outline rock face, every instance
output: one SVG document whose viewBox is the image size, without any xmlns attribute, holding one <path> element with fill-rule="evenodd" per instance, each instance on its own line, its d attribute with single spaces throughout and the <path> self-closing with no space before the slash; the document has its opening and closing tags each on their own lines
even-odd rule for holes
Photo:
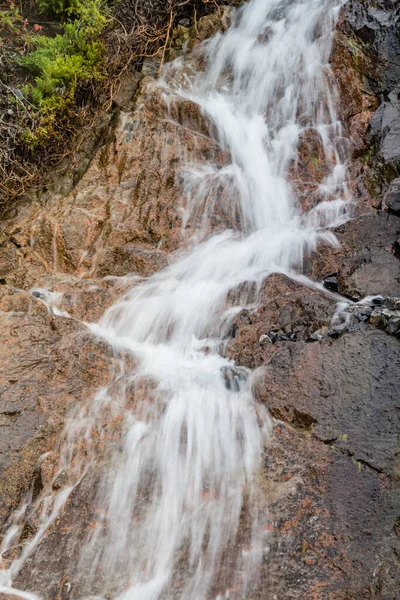
<svg viewBox="0 0 400 600">
<path fill-rule="evenodd" d="M 400 118 L 397 89 L 400 70 L 400 45 L 398 33 L 400 25 L 400 8 L 395 0 L 380 0 L 372 4 L 356 0 L 350 0 L 343 8 L 331 59 L 334 72 L 338 82 L 340 102 L 340 115 L 345 126 L 350 144 L 350 185 L 354 198 L 359 202 L 354 207 L 354 220 L 338 230 L 337 235 L 342 245 L 339 250 L 324 249 L 312 266 L 308 265 L 308 272 L 319 279 L 334 273 L 338 279 L 337 292 L 357 300 L 369 294 L 399 295 L 400 274 L 398 256 L 400 226 L 396 213 L 396 194 L 400 163 L 400 139 L 398 129 Z"/>
<path fill-rule="evenodd" d="M 338 251 L 330 254 L 327 264 L 331 270 L 337 273 L 338 281 L 337 289 L 342 294 L 355 300 L 359 300 L 365 296 L 381 294 L 391 296 L 400 296 L 400 265 L 395 249 L 399 232 L 399 221 L 397 217 L 382 211 L 376 211 L 368 207 L 356 208 L 354 219 L 337 232 L 337 236 L 342 245 Z M 330 253 L 330 249 L 324 248 L 315 262 L 324 265 L 325 252 Z M 326 273 L 326 266 L 319 271 L 320 276 L 324 277 Z"/>
<path fill-rule="evenodd" d="M 354 187 L 355 194 L 363 200 L 380 207 L 382 196 L 391 180 L 399 174 L 400 164 L 400 105 L 398 100 L 400 75 L 400 43 L 398 34 L 400 18 L 400 9 L 396 0 L 379 0 L 373 3 L 364 2 L 360 0 L 350 0 L 343 8 L 341 21 L 333 52 L 332 63 L 338 81 L 341 100 L 341 116 L 349 131 L 352 148 Z"/>
<path fill-rule="evenodd" d="M 29 294 L 3 286 L 0 293 L 0 304 L 3 341 L 0 352 L 0 522 L 2 526 L 11 510 L 20 500 L 22 495 L 29 487 L 40 456 L 54 444 L 55 437 L 63 423 L 66 412 L 88 395 L 93 394 L 100 384 L 107 381 L 112 353 L 106 344 L 93 338 L 82 324 L 74 320 L 49 313 L 45 304 Z"/>
<path fill-rule="evenodd" d="M 108 380 L 113 363 L 113 354 L 109 347 L 90 334 L 83 321 L 97 321 L 107 308 L 139 280 L 165 267 L 169 255 L 181 242 L 182 211 L 180 160 L 184 150 L 187 159 L 194 162 L 202 156 L 213 156 L 216 164 L 226 159 L 206 134 L 207 128 L 195 105 L 188 101 L 171 107 L 169 120 L 161 85 L 146 72 L 154 72 L 152 65 L 145 62 L 143 72 L 132 77 L 125 87 L 119 117 L 77 185 L 67 194 L 47 194 L 15 209 L 11 216 L 0 223 L 0 317 L 3 339 L 0 355 L 0 528 L 29 491 L 33 500 L 49 480 L 53 466 L 38 462 L 43 453 L 54 450 L 67 413 L 85 403 Z M 64 562 L 54 566 L 52 586 L 45 577 L 43 594 L 54 600 L 70 565 L 67 556 L 75 551 L 69 536 Z M 227 25 L 227 12 L 222 10 L 219 17 L 213 15 L 198 22 L 199 38 L 204 39 Z M 94 488 L 87 480 L 74 494 L 66 511 L 69 520 L 79 522 L 76 502 L 88 503 Z M 44 543 L 45 560 L 58 556 Z M 22 535 L 28 538 L 36 528 L 33 521 Z M 21 576 L 28 588 L 31 574 L 24 572 Z M 195 215 L 188 225 L 188 232 L 197 225 Z M 56 547 L 60 542 L 60 528 L 54 534 Z"/>
<path fill-rule="evenodd" d="M 399 477 L 399 423 L 400 345 L 398 339 L 378 329 L 382 313 L 389 312 L 398 319 L 398 300 L 377 301 L 378 305 L 350 306 L 348 315 L 355 315 L 349 326 L 313 341 L 308 336 L 310 331 L 323 329 L 330 320 L 335 305 L 333 301 L 280 276 L 273 276 L 265 286 L 264 293 L 270 293 L 269 303 L 265 298 L 259 311 L 238 314 L 228 351 L 238 364 L 262 369 L 256 384 L 257 396 L 268 408 L 275 421 L 273 438 L 266 452 L 263 484 L 270 512 L 271 541 L 258 598 L 324 598 L 335 599 L 362 598 L 396 598 L 399 584 L 398 561 L 400 542 L 398 533 Z M 259 333 L 278 327 L 296 333 L 296 341 L 279 339 L 270 344 L 263 343 Z"/>
<path fill-rule="evenodd" d="M 276 274 L 264 281 L 257 308 L 239 313 L 225 339 L 224 350 L 238 365 L 223 373 L 227 385 L 233 389 L 248 374 L 247 369 L 259 369 L 255 384 L 258 397 L 268 408 L 274 421 L 274 434 L 267 449 L 259 486 L 270 511 L 270 542 L 257 597 L 261 600 L 304 598 L 319 600 L 393 599 L 398 597 L 400 542 L 399 444 L 400 332 L 400 242 L 399 201 L 400 153 L 400 40 L 399 36 L 400 8 L 396 0 L 349 0 L 343 8 L 331 61 L 338 82 L 341 115 L 349 140 L 350 187 L 355 200 L 353 219 L 336 230 L 339 248 L 323 247 L 304 262 L 304 274 L 325 285 L 326 293 Z M 137 280 L 162 268 L 180 241 L 183 206 L 179 158 L 183 147 L 189 161 L 204 155 L 223 165 L 225 158 L 205 134 L 208 127 L 189 100 L 170 107 L 171 119 L 166 119 L 162 88 L 147 74 L 126 93 L 120 117 L 107 142 L 99 149 L 83 177 L 69 194 L 21 206 L 14 217 L 0 224 L 0 303 L 3 343 L 0 353 L 0 523 L 4 523 L 29 487 L 40 490 L 47 473 L 37 464 L 40 455 L 53 447 L 67 412 L 108 380 L 112 354 L 107 345 L 93 337 L 81 321 L 94 321 Z M 16 584 L 30 589 L 32 580 L 40 581 L 38 589 L 46 600 L 73 598 L 77 591 L 69 592 L 68 577 L 76 560 L 81 534 L 97 519 L 91 508 L 97 475 L 76 487 L 62 514 L 38 550 L 34 565 L 28 561 Z M 306 158 L 321 151 L 317 139 L 303 139 L 297 176 L 311 182 L 308 190 L 299 189 L 305 209 L 316 203 L 315 191 L 323 169 Z M 218 26 L 226 27 L 226 13 L 198 26 L 200 37 L 208 37 Z M 215 219 L 215 228 L 230 219 L 221 191 L 221 208 Z M 182 46 L 195 42 L 184 25 L 176 34 Z M 380 294 L 384 300 L 353 305 L 352 301 Z M 350 304 L 338 317 L 338 293 Z M 188 229 L 195 229 L 197 215 L 193 215 Z"/>
<path fill-rule="evenodd" d="M 400 178 L 395 178 L 391 183 L 385 195 L 384 201 L 387 208 L 391 211 L 397 214 L 400 214 Z"/>
</svg>

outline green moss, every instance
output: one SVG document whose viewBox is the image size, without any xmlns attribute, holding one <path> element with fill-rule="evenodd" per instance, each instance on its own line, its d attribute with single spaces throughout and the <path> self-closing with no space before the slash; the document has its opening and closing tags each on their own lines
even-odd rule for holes
<svg viewBox="0 0 400 600">
<path fill-rule="evenodd" d="M 25 131 L 22 141 L 32 149 L 49 137 L 57 135 L 56 124 L 62 115 L 72 109 L 78 88 L 84 84 L 100 80 L 105 77 L 104 62 L 104 47 L 99 38 L 108 21 L 102 0 L 91 0 L 83 5 L 74 5 L 75 18 L 63 25 L 63 33 L 52 37 L 33 35 L 29 39 L 32 49 L 20 60 L 20 64 L 35 75 L 35 82 L 25 86 L 22 91 L 36 113 L 37 125 L 34 129 Z"/>
</svg>

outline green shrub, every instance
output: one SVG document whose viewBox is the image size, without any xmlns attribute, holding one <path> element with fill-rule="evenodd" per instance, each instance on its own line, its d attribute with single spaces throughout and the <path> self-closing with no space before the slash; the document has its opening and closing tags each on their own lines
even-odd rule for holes
<svg viewBox="0 0 400 600">
<path fill-rule="evenodd" d="M 0 33 L 5 32 L 10 33 L 14 35 L 18 35 L 22 34 L 23 19 L 20 13 L 19 8 L 15 6 L 15 5 L 12 1 L 7 10 L 0 10 Z"/>
<path fill-rule="evenodd" d="M 37 112 L 38 126 L 33 130 L 25 132 L 23 141 L 32 148 L 49 137 L 57 134 L 54 126 L 58 118 L 72 106 L 78 87 L 89 82 L 97 81 L 104 77 L 104 47 L 99 38 L 108 21 L 102 0 L 89 0 L 85 5 L 81 4 L 75 8 L 76 19 L 63 25 L 63 33 L 52 37 L 36 35 L 30 39 L 32 50 L 19 63 L 35 75 L 35 83 L 24 86 L 23 93 Z"/>
<path fill-rule="evenodd" d="M 78 0 L 36 0 L 37 5 L 39 13 L 46 13 L 50 12 L 58 15 L 63 14 L 74 11 L 82 3 Z"/>
</svg>

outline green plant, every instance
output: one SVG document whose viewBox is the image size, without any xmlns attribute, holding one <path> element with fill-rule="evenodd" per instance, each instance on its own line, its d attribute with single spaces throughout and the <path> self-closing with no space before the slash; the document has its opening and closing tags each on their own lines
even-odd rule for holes
<svg viewBox="0 0 400 600">
<path fill-rule="evenodd" d="M 50 136 L 58 135 L 55 126 L 61 116 L 72 107 L 78 88 L 83 85 L 104 78 L 104 48 L 99 36 L 107 24 L 108 20 L 102 0 L 89 0 L 85 5 L 81 4 L 76 7 L 76 19 L 63 24 L 63 33 L 52 37 L 33 35 L 30 39 L 32 50 L 20 60 L 20 64 L 35 75 L 35 82 L 24 86 L 22 92 L 37 111 L 38 123 L 37 127 L 24 133 L 23 142 L 33 148 Z"/>
<path fill-rule="evenodd" d="M 70 13 L 75 11 L 82 3 L 80 0 L 37 0 L 37 5 L 39 13 L 45 13 L 50 12 L 58 15 Z"/>
<path fill-rule="evenodd" d="M 16 4 L 11 3 L 8 10 L 0 10 L 0 29 L 8 29 L 12 33 L 20 33 L 21 26 L 23 23 L 23 19 L 19 12 L 19 8 L 14 5 Z"/>
</svg>

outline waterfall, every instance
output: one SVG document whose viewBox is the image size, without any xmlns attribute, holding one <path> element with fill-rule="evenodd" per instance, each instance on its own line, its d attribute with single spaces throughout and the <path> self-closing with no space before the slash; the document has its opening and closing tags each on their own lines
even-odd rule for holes
<svg viewBox="0 0 400 600">
<path fill-rule="evenodd" d="M 34 553 L 73 489 L 96 468 L 98 461 L 92 434 L 103 419 L 119 419 L 119 441 L 110 445 L 95 484 L 99 521 L 83 539 L 71 579 L 71 598 L 80 599 L 147 600 L 249 598 L 259 584 L 259 567 L 268 554 L 267 509 L 258 485 L 265 444 L 271 429 L 267 410 L 256 401 L 253 393 L 255 374 L 235 366 L 224 354 L 223 343 L 235 315 L 248 304 L 257 302 L 258 288 L 269 274 L 301 272 L 303 258 L 321 242 L 336 243 L 329 229 L 346 221 L 349 196 L 346 185 L 342 131 L 336 113 L 335 86 L 329 66 L 331 43 L 342 0 L 253 0 L 237 10 L 227 31 L 212 38 L 202 47 L 206 68 L 175 82 L 170 72 L 181 68 L 182 60 L 165 68 L 161 82 L 168 107 L 183 100 L 193 102 L 207 121 L 213 140 L 228 158 L 224 167 L 211 162 L 186 164 L 182 174 L 186 205 L 183 222 L 197 233 L 164 270 L 135 285 L 130 292 L 108 310 L 98 324 L 89 325 L 93 333 L 107 340 L 115 348 L 115 372 L 112 383 L 70 417 L 60 441 L 61 456 L 57 476 L 66 466 L 75 472 L 74 485 L 49 494 L 45 489 L 38 501 L 39 529 L 12 564 L 0 574 L 0 591 L 31 600 L 37 598 L 34 587 L 24 593 L 13 588 L 13 579 Z M 327 171 L 318 186 L 318 204 L 304 212 L 291 170 L 296 163 L 301 140 L 310 131 L 319 138 Z M 229 228 L 212 228 L 221 190 L 229 200 Z M 21 531 L 21 508 L 3 543 L 4 552 Z M 85 458 L 77 460 L 77 445 L 85 444 Z"/>
</svg>

